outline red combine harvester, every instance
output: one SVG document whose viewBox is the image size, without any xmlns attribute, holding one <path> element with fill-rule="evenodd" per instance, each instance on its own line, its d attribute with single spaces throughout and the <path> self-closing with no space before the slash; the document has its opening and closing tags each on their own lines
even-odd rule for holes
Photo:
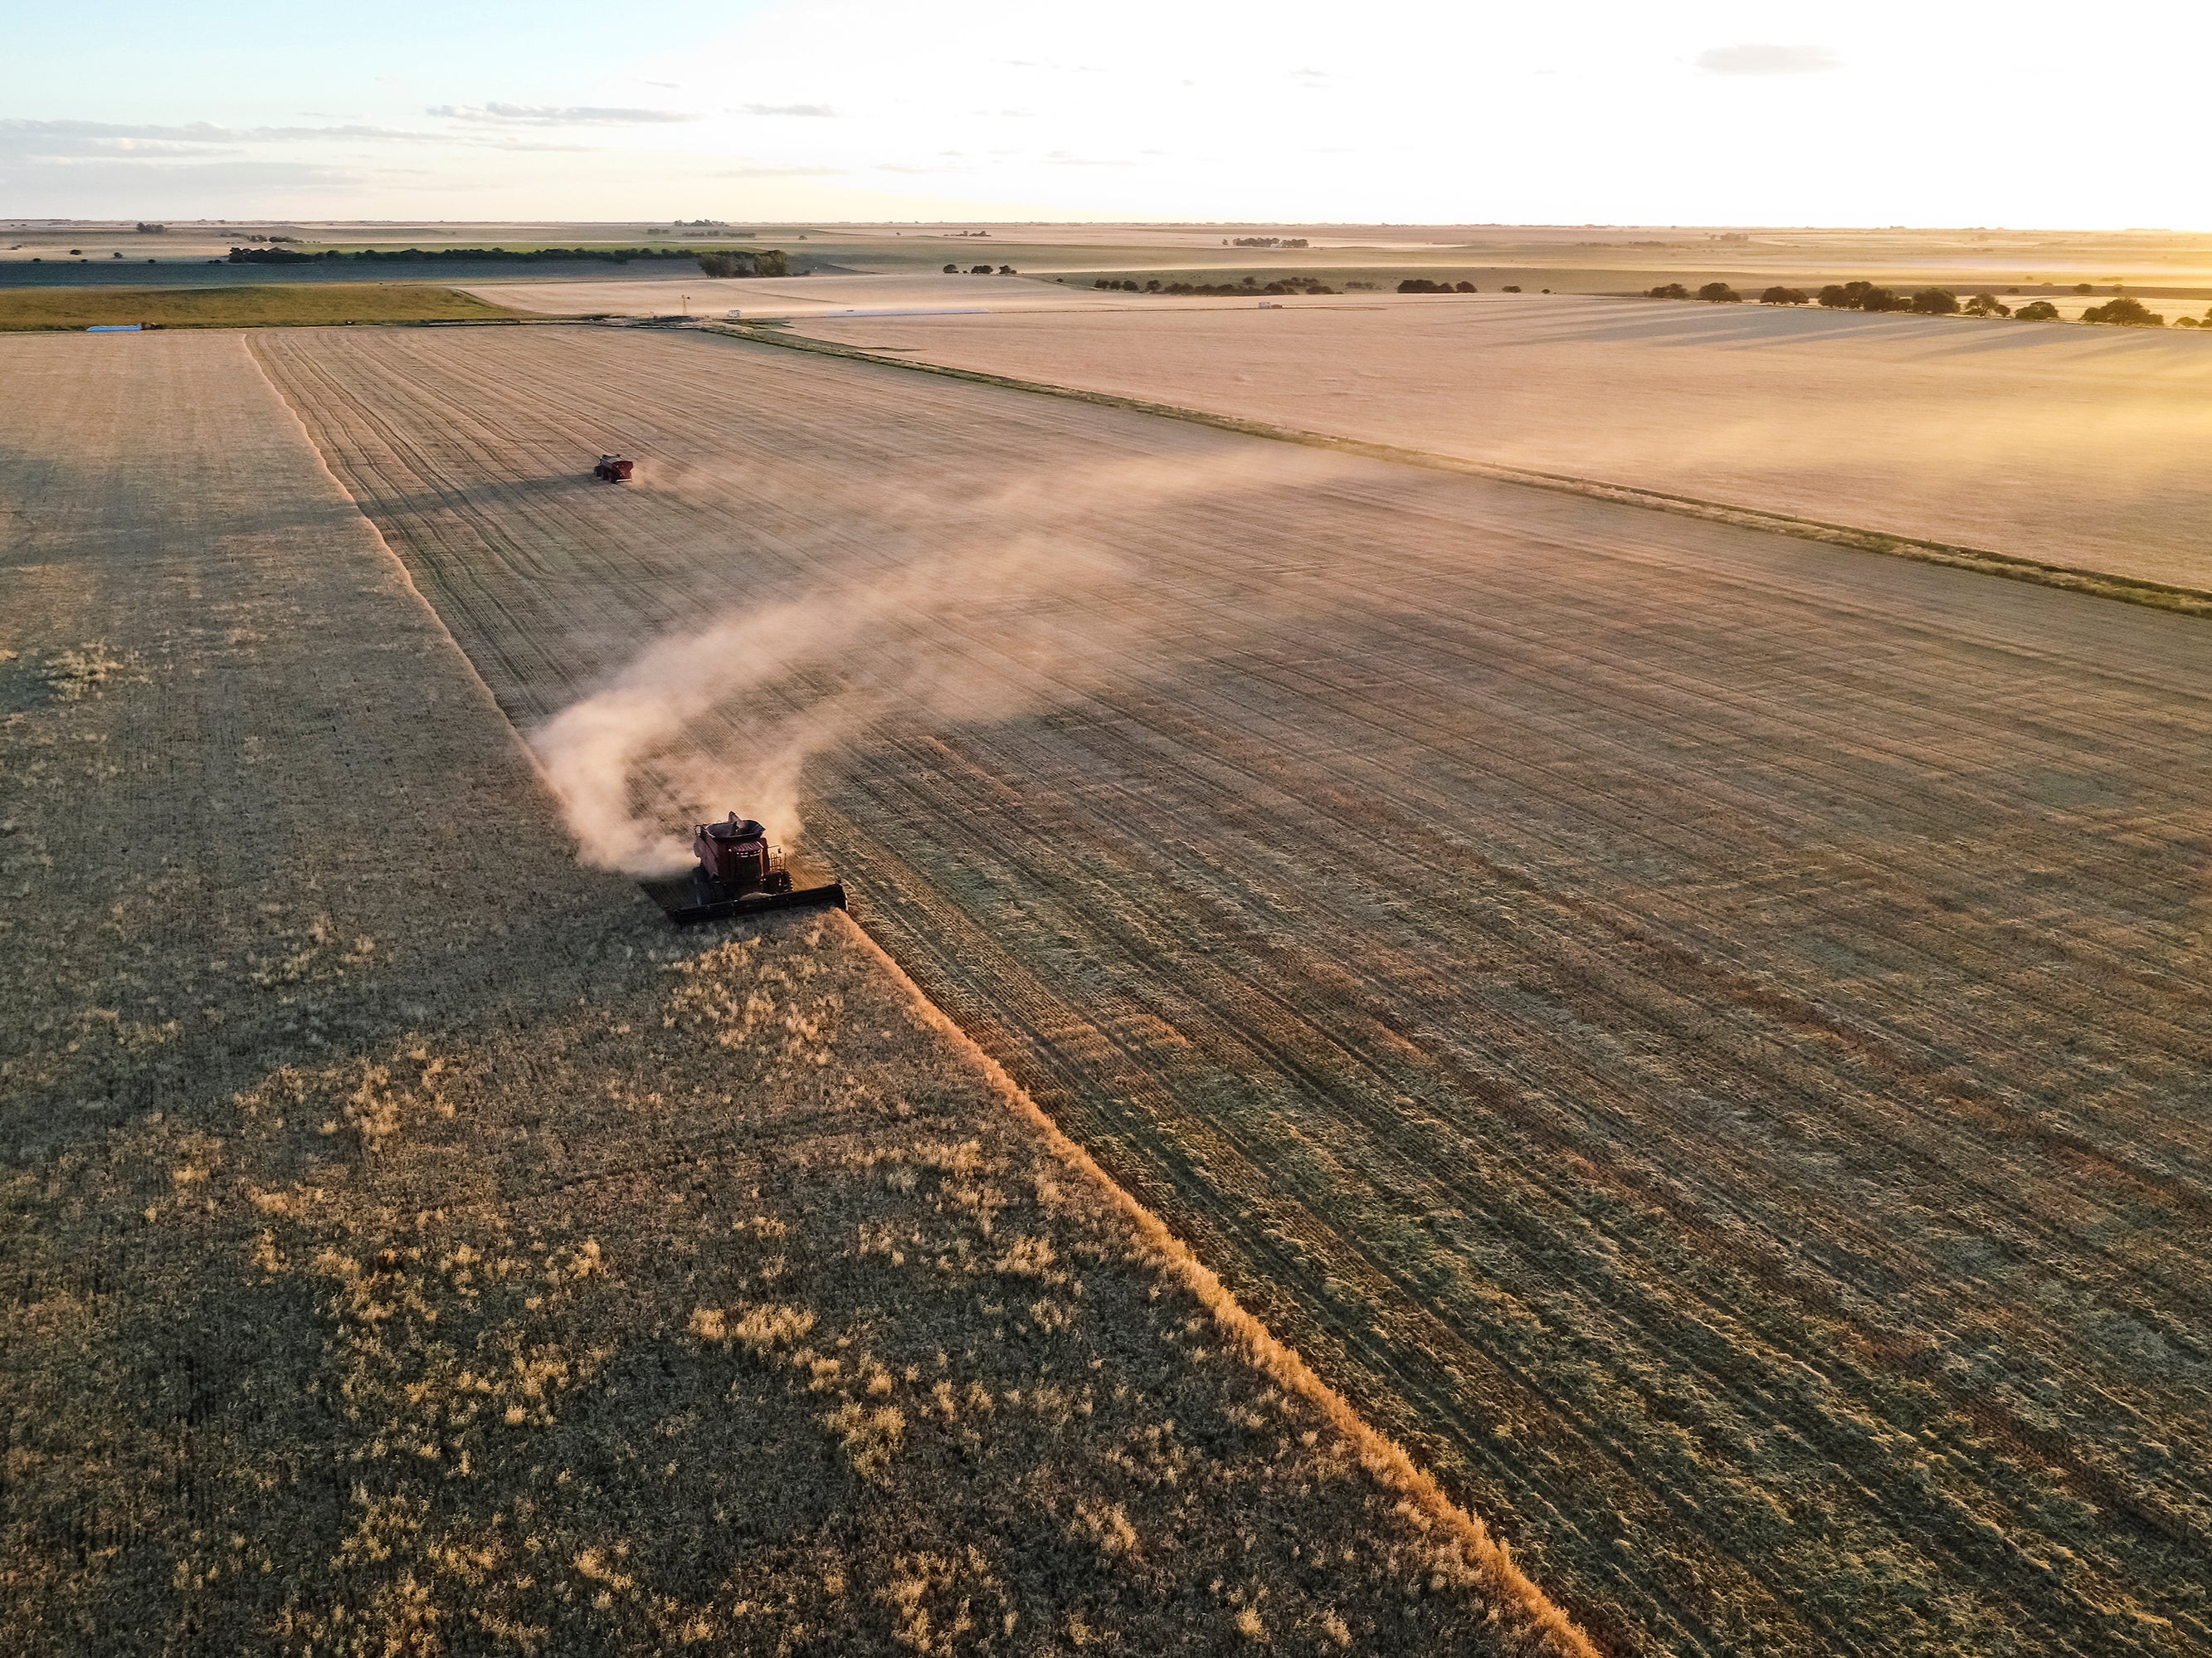
<svg viewBox="0 0 2212 1658">
<path fill-rule="evenodd" d="M 593 469 L 593 477 L 600 481 L 613 483 L 625 483 L 631 478 L 635 465 L 634 461 L 617 454 L 602 454 Z"/>
<path fill-rule="evenodd" d="M 795 889 L 780 849 L 769 846 L 763 825 L 732 811 L 725 822 L 696 824 L 693 848 L 700 862 L 687 879 L 646 884 L 673 922 L 685 924 L 787 908 L 825 906 L 845 907 L 845 890 L 837 882 L 805 889 Z"/>
</svg>

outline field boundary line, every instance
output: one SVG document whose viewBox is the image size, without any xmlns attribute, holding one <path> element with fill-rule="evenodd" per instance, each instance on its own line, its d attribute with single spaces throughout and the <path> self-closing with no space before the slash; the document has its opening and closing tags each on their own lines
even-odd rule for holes
<svg viewBox="0 0 2212 1658">
<path fill-rule="evenodd" d="M 1543 1641 L 1542 1650 L 1579 1658 L 1602 1658 L 1598 1647 L 1512 1558 L 1510 1545 L 1492 1535 L 1480 1517 L 1455 1502 L 1397 1442 L 1373 1426 L 1294 1350 L 1279 1339 L 1157 1215 L 1117 1182 L 997 1061 L 931 999 L 898 963 L 849 913 L 838 912 L 862 947 L 911 999 L 922 1017 L 985 1073 L 1014 1113 L 1039 1133 L 1049 1152 L 1079 1176 L 1095 1186 L 1134 1228 L 1160 1270 L 1182 1282 L 1203 1303 L 1224 1336 L 1279 1386 L 1313 1402 L 1358 1448 L 1363 1467 L 1456 1540 L 1495 1597 L 1522 1606 Z"/>
<path fill-rule="evenodd" d="M 474 661 L 452 632 L 444 617 L 415 582 L 412 573 L 333 467 L 302 414 L 269 370 L 249 340 L 241 341 L 241 348 L 268 388 L 299 428 L 302 440 L 339 496 L 360 519 L 404 588 L 460 663 L 470 682 L 475 686 L 486 710 L 507 729 L 539 785 L 549 796 L 556 799 L 549 777 L 533 746 L 501 706 Z"/>
<path fill-rule="evenodd" d="M 1792 538 L 1941 565 L 2194 616 L 2212 617 L 2212 592 L 2045 562 L 1988 550 L 1937 542 L 1597 479 L 1517 468 L 1129 397 L 896 356 L 764 326 L 707 323 L 698 331 L 1169 418 L 1230 432 L 1461 474 L 1789 536 Z"/>
</svg>

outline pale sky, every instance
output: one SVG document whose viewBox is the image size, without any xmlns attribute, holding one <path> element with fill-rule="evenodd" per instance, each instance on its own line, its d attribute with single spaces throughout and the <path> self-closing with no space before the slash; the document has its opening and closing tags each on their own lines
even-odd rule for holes
<svg viewBox="0 0 2212 1658">
<path fill-rule="evenodd" d="M 0 216 L 667 219 L 1119 219 L 1218 222 L 1869 224 L 2212 228 L 2197 114 L 2212 48 L 2212 7 L 2151 0 L 2113 14 L 1950 3 L 1914 9 L 1587 0 L 1572 6 L 1410 0 L 1383 5 L 1155 0 L 1042 5 L 1026 0 L 745 0 L 720 7 L 584 5 L 580 0 L 109 0 L 76 8 L 0 0 Z"/>
</svg>

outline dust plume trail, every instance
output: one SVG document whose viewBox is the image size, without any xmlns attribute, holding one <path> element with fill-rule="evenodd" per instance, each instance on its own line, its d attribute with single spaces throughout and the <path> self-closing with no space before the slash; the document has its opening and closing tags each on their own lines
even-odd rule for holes
<svg viewBox="0 0 2212 1658">
<path fill-rule="evenodd" d="M 531 738 L 588 865 L 640 875 L 671 873 L 690 864 L 689 834 L 671 832 L 670 823 L 735 806 L 789 842 L 801 838 L 801 786 L 807 766 L 889 714 L 940 723 L 1014 715 L 1073 695 L 1146 633 L 1136 608 L 1112 602 L 1135 589 L 1140 577 L 1098 533 L 1148 504 L 1218 498 L 1223 512 L 1249 513 L 1255 495 L 1309 486 L 1343 469 L 1326 456 L 1261 454 L 1121 463 L 1042 473 L 1002 484 L 985 499 L 954 503 L 885 483 L 874 501 L 885 512 L 866 566 L 849 556 L 801 597 L 720 615 L 703 627 L 653 641 L 600 689 L 554 716 Z"/>
</svg>

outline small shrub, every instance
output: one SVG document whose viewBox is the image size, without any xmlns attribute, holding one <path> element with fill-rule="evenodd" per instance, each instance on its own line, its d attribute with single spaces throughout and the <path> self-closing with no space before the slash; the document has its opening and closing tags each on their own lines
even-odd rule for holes
<svg viewBox="0 0 2212 1658">
<path fill-rule="evenodd" d="M 1991 294 L 1983 293 L 1972 296 L 1962 307 L 1963 314 L 1971 317 L 2010 317 L 2013 310 Z"/>
<path fill-rule="evenodd" d="M 2166 319 L 2163 314 L 2151 312 L 2138 301 L 2130 296 L 2121 295 L 2102 305 L 2084 309 L 2081 320 L 2088 323 L 2139 327 L 2165 326 Z"/>
</svg>

